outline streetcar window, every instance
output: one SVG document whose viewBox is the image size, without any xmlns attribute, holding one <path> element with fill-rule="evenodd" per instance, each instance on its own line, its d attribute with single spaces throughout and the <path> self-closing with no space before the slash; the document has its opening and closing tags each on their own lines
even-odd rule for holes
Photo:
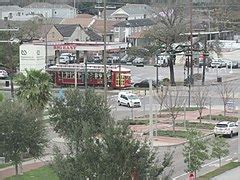
<svg viewBox="0 0 240 180">
<path fill-rule="evenodd" d="M 75 78 L 75 73 L 74 72 L 70 72 L 70 78 Z"/>
</svg>

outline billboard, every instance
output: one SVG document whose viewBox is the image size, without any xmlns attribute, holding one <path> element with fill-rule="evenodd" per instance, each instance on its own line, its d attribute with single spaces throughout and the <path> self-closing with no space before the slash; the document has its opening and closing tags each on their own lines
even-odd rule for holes
<svg viewBox="0 0 240 180">
<path fill-rule="evenodd" d="M 19 48 L 20 58 L 20 71 L 21 73 L 25 73 L 25 70 L 35 69 L 36 70 L 45 70 L 46 63 L 45 62 L 46 53 L 46 49 L 44 45 L 23 44 L 22 44 Z"/>
</svg>

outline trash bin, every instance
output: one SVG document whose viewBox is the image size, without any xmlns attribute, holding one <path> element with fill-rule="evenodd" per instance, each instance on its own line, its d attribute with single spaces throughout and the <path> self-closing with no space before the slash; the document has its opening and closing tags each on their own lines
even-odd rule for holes
<svg viewBox="0 0 240 180">
<path fill-rule="evenodd" d="M 222 77 L 217 77 L 217 82 L 222 82 Z"/>
<path fill-rule="evenodd" d="M 5 81 L 5 86 L 8 87 L 9 87 L 9 81 Z"/>
</svg>

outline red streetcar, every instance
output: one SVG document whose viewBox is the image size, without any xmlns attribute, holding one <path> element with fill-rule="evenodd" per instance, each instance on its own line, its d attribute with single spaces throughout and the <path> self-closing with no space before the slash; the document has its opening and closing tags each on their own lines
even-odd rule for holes
<svg viewBox="0 0 240 180">
<path fill-rule="evenodd" d="M 80 86 L 85 84 L 85 74 L 87 77 L 87 82 L 88 86 L 104 86 L 104 66 L 100 64 L 88 64 L 86 67 L 84 63 L 80 64 L 59 64 L 52 66 L 48 67 L 46 71 L 52 76 L 53 81 L 56 86 L 62 86 L 75 85 L 75 83 Z M 108 86 L 115 89 L 122 88 L 126 88 L 131 86 L 131 73 L 130 69 L 122 68 L 118 66 L 114 65 L 107 65 L 107 76 Z"/>
</svg>

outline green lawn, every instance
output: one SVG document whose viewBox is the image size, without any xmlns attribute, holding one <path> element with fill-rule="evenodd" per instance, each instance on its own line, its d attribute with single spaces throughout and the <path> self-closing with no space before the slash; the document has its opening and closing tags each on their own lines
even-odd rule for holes
<svg viewBox="0 0 240 180">
<path fill-rule="evenodd" d="M 216 170 L 211 172 L 199 177 L 198 179 L 201 180 L 208 180 L 223 173 L 227 171 L 235 168 L 239 166 L 240 166 L 240 163 L 238 162 L 231 162 L 217 169 Z"/>
<path fill-rule="evenodd" d="M 224 121 L 224 120 L 228 121 L 232 121 L 237 122 L 238 120 L 238 118 L 236 117 L 228 116 L 224 116 L 221 114 L 217 115 L 211 115 L 211 120 L 216 121 Z M 210 115 L 205 115 L 207 116 L 203 116 L 202 119 L 206 119 L 209 120 L 210 119 Z"/>
<path fill-rule="evenodd" d="M 59 180 L 59 179 L 54 173 L 52 169 L 48 166 L 43 166 L 45 167 L 42 167 L 38 169 L 30 171 L 25 173 L 21 176 L 13 176 L 5 179 L 8 180 L 34 180 L 32 179 L 37 180 Z"/>
<path fill-rule="evenodd" d="M 145 119 L 147 120 L 135 120 L 128 119 L 124 120 L 118 121 L 119 124 L 134 125 L 148 125 L 149 124 L 149 120 Z"/>
<path fill-rule="evenodd" d="M 192 122 L 188 122 L 187 120 L 186 124 L 186 128 L 190 128 L 203 129 L 207 129 L 211 130 L 214 129 L 215 124 L 214 126 L 214 124 L 206 123 Z M 184 127 L 184 122 L 180 122 L 182 123 L 176 123 L 176 126 L 180 127 Z"/>
<path fill-rule="evenodd" d="M 186 138 L 187 136 L 187 131 L 175 131 L 175 132 L 174 134 L 172 130 L 158 130 L 157 132 L 157 136 L 162 136 L 173 137 L 182 138 Z M 146 133 L 145 134 L 145 135 L 149 135 L 149 132 L 148 132 Z"/>
<path fill-rule="evenodd" d="M 0 164 L 0 169 L 11 166 L 13 164 L 9 163 L 4 163 L 6 164 Z"/>
</svg>

